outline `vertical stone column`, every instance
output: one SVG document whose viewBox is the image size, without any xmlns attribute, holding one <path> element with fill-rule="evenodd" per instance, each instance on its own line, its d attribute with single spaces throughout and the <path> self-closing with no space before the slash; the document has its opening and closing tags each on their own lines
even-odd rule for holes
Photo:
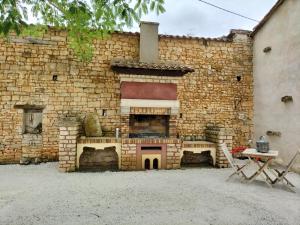
<svg viewBox="0 0 300 225">
<path fill-rule="evenodd" d="M 177 129 L 176 125 L 177 121 L 177 115 L 171 115 L 169 121 L 169 138 L 176 138 L 177 134 Z"/>
<path fill-rule="evenodd" d="M 59 129 L 59 170 L 62 172 L 71 172 L 75 171 L 76 165 L 77 142 L 77 139 L 79 135 L 79 123 L 77 122 L 63 122 Z"/>
<path fill-rule="evenodd" d="M 179 169 L 181 165 L 180 166 L 181 160 L 180 156 L 181 146 L 181 141 L 178 139 L 174 139 L 173 143 L 168 143 L 167 146 L 167 160 L 166 165 L 167 163 L 167 169 Z"/>
<path fill-rule="evenodd" d="M 121 153 L 121 170 L 136 170 L 137 164 L 137 157 L 136 153 L 137 149 L 137 144 L 133 141 L 129 139 L 124 139 L 122 140 Z"/>
<path fill-rule="evenodd" d="M 130 118 L 129 114 L 124 114 L 122 115 L 121 116 L 121 137 L 124 138 L 128 138 L 129 136 L 129 118 Z"/>
<path fill-rule="evenodd" d="M 214 126 L 210 126 L 205 130 L 206 140 L 217 144 L 216 155 L 216 166 L 220 168 L 227 168 L 229 165 L 229 163 L 226 158 L 222 150 L 221 145 L 224 141 L 230 151 L 232 148 L 232 136 L 233 132 L 231 128 L 220 127 Z"/>
</svg>

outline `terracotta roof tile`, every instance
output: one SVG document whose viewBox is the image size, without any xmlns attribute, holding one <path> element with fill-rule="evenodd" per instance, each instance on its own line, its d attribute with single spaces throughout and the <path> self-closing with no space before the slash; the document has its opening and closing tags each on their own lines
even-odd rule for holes
<svg viewBox="0 0 300 225">
<path fill-rule="evenodd" d="M 165 63 L 161 62 L 157 63 L 149 63 L 141 62 L 133 60 L 117 59 L 115 59 L 111 61 L 111 66 L 112 70 L 119 72 L 121 71 L 119 70 L 129 70 L 133 72 L 134 74 L 134 71 L 138 71 L 142 73 L 144 73 L 140 71 L 153 71 L 153 74 L 164 74 L 164 70 L 169 76 L 178 76 L 183 75 L 189 72 L 194 72 L 194 68 L 184 65 L 183 65 L 176 63 L 169 63 L 171 62 Z M 174 75 L 171 74 L 173 73 Z"/>
<path fill-rule="evenodd" d="M 114 67 L 134 68 L 141 69 L 149 69 L 168 70 L 179 70 L 185 72 L 194 72 L 194 69 L 188 66 L 183 65 L 175 63 L 161 63 L 163 62 L 155 63 L 150 63 L 142 62 L 131 60 L 117 59 L 115 59 L 111 61 L 111 66 Z"/>
</svg>

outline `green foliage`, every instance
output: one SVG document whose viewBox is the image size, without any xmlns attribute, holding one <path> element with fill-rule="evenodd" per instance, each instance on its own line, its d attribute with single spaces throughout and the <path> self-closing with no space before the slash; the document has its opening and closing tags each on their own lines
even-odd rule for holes
<svg viewBox="0 0 300 225">
<path fill-rule="evenodd" d="M 102 38 L 115 30 L 121 30 L 125 25 L 131 27 L 134 21 L 138 22 L 142 15 L 146 14 L 150 11 L 154 11 L 159 14 L 164 12 L 164 0 L 76 0 L 0 0 L 0 35 L 8 36 L 9 33 L 13 31 L 18 35 L 33 36 L 41 36 L 46 30 L 48 26 L 67 29 L 70 47 L 74 49 L 75 53 L 83 60 L 90 60 L 93 54 L 93 47 L 92 43 L 93 39 L 100 36 Z M 38 20 L 39 25 L 33 26 L 26 24 L 29 16 Z"/>
<path fill-rule="evenodd" d="M 23 26 L 21 30 L 21 34 L 22 36 L 39 37 L 43 36 L 43 35 L 46 31 L 47 30 L 47 26 L 42 25 L 38 24 L 35 25 Z"/>
</svg>

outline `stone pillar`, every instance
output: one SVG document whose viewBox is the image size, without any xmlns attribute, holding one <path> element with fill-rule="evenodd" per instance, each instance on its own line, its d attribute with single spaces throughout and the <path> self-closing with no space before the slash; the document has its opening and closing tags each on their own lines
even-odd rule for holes
<svg viewBox="0 0 300 225">
<path fill-rule="evenodd" d="M 77 143 L 77 139 L 79 135 L 79 123 L 77 122 L 63 122 L 59 129 L 59 170 L 62 172 L 74 172 L 76 167 L 76 163 Z"/>
<path fill-rule="evenodd" d="M 122 139 L 123 138 L 129 138 L 129 121 L 130 117 L 129 114 L 125 114 L 121 115 L 121 128 L 120 130 Z"/>
<path fill-rule="evenodd" d="M 169 124 L 169 138 L 176 138 L 177 136 L 177 129 L 176 125 L 178 118 L 177 120 L 177 115 L 170 115 Z"/>
<path fill-rule="evenodd" d="M 137 145 L 135 142 L 134 144 L 134 140 L 128 139 L 124 139 L 122 140 L 121 153 L 121 170 L 136 170 L 137 164 L 137 157 L 136 153 L 137 149 Z"/>
<path fill-rule="evenodd" d="M 230 151 L 232 148 L 232 136 L 233 132 L 231 128 L 220 127 L 216 126 L 210 126 L 205 130 L 206 140 L 212 142 L 213 142 L 217 144 L 216 155 L 216 166 L 220 168 L 227 168 L 229 165 L 229 163 L 226 158 L 221 148 L 221 145 L 224 141 Z"/>
<path fill-rule="evenodd" d="M 181 166 L 181 159 L 180 155 L 181 147 L 181 141 L 178 139 L 174 139 L 174 143 L 167 144 L 167 160 L 166 165 L 167 163 L 167 169 L 179 169 Z"/>
</svg>

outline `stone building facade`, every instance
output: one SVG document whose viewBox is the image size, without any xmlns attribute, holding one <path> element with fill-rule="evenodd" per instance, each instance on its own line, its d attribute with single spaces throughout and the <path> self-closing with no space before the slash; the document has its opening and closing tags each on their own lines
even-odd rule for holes
<svg viewBox="0 0 300 225">
<path fill-rule="evenodd" d="M 158 35 L 158 52 L 159 62 L 184 65 L 192 70 L 181 76 L 176 76 L 144 74 L 123 74 L 112 69 L 112 63 L 115 59 L 139 61 L 139 47 L 140 37 L 138 33 L 114 33 L 104 40 L 98 39 L 94 41 L 95 51 L 91 62 L 80 62 L 67 46 L 67 37 L 64 31 L 51 29 L 41 38 L 24 38 L 12 36 L 9 41 L 1 39 L 0 45 L 0 163 L 18 163 L 21 157 L 37 157 L 47 160 L 58 160 L 59 151 L 64 151 L 59 148 L 61 119 L 75 115 L 80 123 L 87 113 L 94 112 L 98 114 L 105 136 L 113 138 L 116 128 L 121 128 L 122 136 L 127 128 L 121 125 L 126 123 L 126 115 L 122 114 L 121 82 L 132 82 L 172 84 L 176 84 L 176 97 L 179 104 L 174 113 L 170 114 L 173 129 L 172 136 L 173 142 L 165 142 L 176 152 L 179 147 L 180 140 L 205 140 L 206 126 L 219 126 L 231 129 L 233 146 L 245 145 L 252 134 L 253 102 L 252 49 L 252 42 L 248 32 L 239 30 L 232 30 L 228 36 L 220 38 L 204 38 L 162 35 Z M 40 117 L 40 129 L 30 133 L 26 132 L 26 123 L 32 122 Z M 175 154 L 175 162 L 167 168 L 178 168 L 180 163 L 179 154 Z M 120 142 L 132 147 L 131 140 L 125 139 Z M 142 110 L 140 106 L 129 110 Z M 78 132 L 84 136 L 82 129 Z"/>
</svg>

